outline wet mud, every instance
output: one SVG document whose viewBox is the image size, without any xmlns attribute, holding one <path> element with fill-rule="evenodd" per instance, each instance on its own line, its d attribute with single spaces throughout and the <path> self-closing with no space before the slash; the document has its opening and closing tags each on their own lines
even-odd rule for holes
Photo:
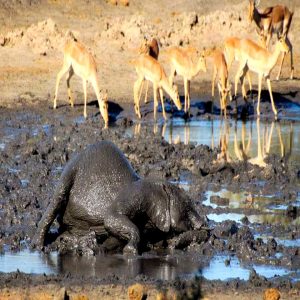
<svg viewBox="0 0 300 300">
<path fill-rule="evenodd" d="M 162 137 L 162 119 L 156 125 L 152 120 L 152 112 L 150 104 L 143 107 L 144 122 L 138 122 L 134 118 L 131 105 L 111 106 L 110 116 L 112 121 L 109 129 L 105 130 L 93 102 L 89 107 L 89 115 L 85 121 L 81 116 L 82 106 L 72 109 L 67 106 L 61 106 L 55 112 L 49 107 L 25 106 L 14 109 L 0 108 L 1 117 L 0 124 L 0 252 L 2 257 L 9 253 L 16 253 L 30 249 L 30 243 L 42 215 L 50 201 L 61 173 L 68 160 L 88 145 L 101 140 L 111 140 L 123 151 L 135 170 L 142 176 L 165 179 L 186 189 L 201 213 L 209 218 L 208 229 L 193 240 L 188 237 L 189 233 L 176 246 L 177 250 L 166 249 L 165 241 L 151 241 L 151 237 L 145 238 L 151 245 L 141 257 L 153 256 L 159 260 L 161 251 L 168 251 L 163 255 L 172 256 L 181 255 L 197 262 L 188 272 L 181 269 L 174 275 L 161 278 L 157 269 L 145 276 L 141 270 L 148 270 L 147 263 L 141 268 L 141 261 L 133 267 L 137 272 L 133 272 L 128 278 L 118 275 L 113 268 L 109 275 L 104 269 L 99 272 L 105 276 L 98 277 L 89 273 L 72 272 L 72 267 L 80 256 L 97 257 L 105 254 L 97 248 L 97 241 L 93 233 L 83 239 L 73 240 L 68 244 L 58 239 L 52 243 L 57 236 L 58 224 L 54 224 L 52 231 L 53 240 L 49 239 L 49 245 L 44 249 L 45 255 L 54 251 L 71 255 L 71 261 L 63 260 L 64 272 L 60 269 L 45 275 L 27 275 L 21 272 L 13 273 L 1 273 L 0 286 L 10 285 L 17 279 L 24 284 L 34 281 L 39 284 L 62 281 L 67 284 L 89 281 L 91 283 L 129 283 L 133 280 L 150 283 L 178 286 L 183 289 L 191 282 L 191 278 L 200 277 L 205 267 L 217 257 L 226 266 L 233 265 L 237 261 L 247 268 L 248 275 L 242 280 L 237 278 L 229 281 L 216 278 L 197 279 L 197 285 L 209 286 L 226 286 L 247 288 L 276 286 L 287 289 L 298 286 L 300 261 L 299 251 L 300 229 L 300 187 L 299 182 L 300 162 L 285 155 L 273 153 L 264 157 L 264 166 L 252 163 L 250 159 L 228 159 L 221 142 L 212 147 L 185 141 L 175 143 Z M 193 120 L 219 119 L 218 115 L 209 113 L 193 106 Z M 260 266 L 289 270 L 269 279 L 258 272 Z M 119 253 L 112 239 L 106 246 L 105 252 Z M 175 112 L 175 116 L 185 122 L 185 116 Z M 168 105 L 167 109 L 169 118 L 173 109 Z M 274 125 L 283 123 L 282 119 Z M 215 280 L 212 285 L 209 279 Z"/>
</svg>

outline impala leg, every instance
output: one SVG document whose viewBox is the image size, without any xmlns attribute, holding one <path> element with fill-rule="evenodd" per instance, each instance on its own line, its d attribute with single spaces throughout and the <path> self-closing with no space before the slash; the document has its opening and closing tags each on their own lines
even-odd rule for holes
<svg viewBox="0 0 300 300">
<path fill-rule="evenodd" d="M 291 68 L 291 72 L 290 79 L 293 79 L 294 77 L 294 70 L 293 55 L 293 47 L 290 42 L 288 38 L 287 37 L 288 44 L 290 45 L 289 49 L 290 47 L 290 58 Z"/>
<path fill-rule="evenodd" d="M 64 62 L 63 66 L 59 72 L 56 79 L 56 84 L 54 100 L 53 106 L 54 110 L 56 107 L 57 97 L 59 84 L 62 77 L 69 69 L 71 65 L 69 62 L 68 64 L 66 60 L 64 60 Z"/>
<path fill-rule="evenodd" d="M 135 80 L 134 87 L 134 107 L 136 115 L 141 119 L 141 117 L 139 103 L 140 97 L 139 99 L 139 94 L 141 86 L 145 78 L 141 77 L 136 81 Z"/>
<path fill-rule="evenodd" d="M 259 118 L 260 112 L 260 103 L 261 93 L 262 77 L 263 77 L 262 74 L 259 74 L 258 81 L 258 99 L 257 110 L 257 114 Z"/>
<path fill-rule="evenodd" d="M 147 102 L 148 98 L 147 100 L 148 96 L 149 82 L 148 80 L 146 83 L 146 87 L 145 96 L 144 103 L 147 103 L 148 101 Z"/>
<path fill-rule="evenodd" d="M 174 78 L 176 74 L 176 70 L 172 65 L 171 68 L 169 79 L 169 82 L 170 86 L 174 86 L 173 85 Z"/>
<path fill-rule="evenodd" d="M 249 72 L 249 69 L 247 65 L 246 64 L 242 71 L 241 77 L 240 77 L 242 89 L 242 94 L 243 98 L 245 101 L 246 103 L 247 101 L 247 96 L 245 86 L 245 78 L 246 74 L 250 73 Z"/>
<path fill-rule="evenodd" d="M 246 77 L 247 76 L 248 83 L 249 85 L 249 89 L 252 94 L 252 85 L 250 73 L 248 70 Z"/>
<path fill-rule="evenodd" d="M 184 107 L 185 114 L 188 110 L 188 101 L 187 97 L 188 93 L 188 80 L 186 79 L 184 79 L 184 85 L 185 101 L 185 109 Z"/>
<path fill-rule="evenodd" d="M 215 84 L 215 80 L 217 75 L 217 70 L 215 65 L 214 68 L 212 80 L 212 91 L 211 89 L 212 93 L 212 97 L 214 97 Z"/>
<path fill-rule="evenodd" d="M 140 90 L 138 97 L 139 101 L 139 103 L 141 98 L 144 85 L 144 80 L 141 85 Z"/>
<path fill-rule="evenodd" d="M 286 38 L 286 42 L 289 48 L 290 55 L 291 71 L 290 79 L 293 79 L 294 77 L 294 71 L 293 56 L 293 47 L 289 39 L 288 38 L 287 36 Z"/>
<path fill-rule="evenodd" d="M 154 99 L 154 118 L 155 122 L 157 118 L 156 116 L 158 104 L 157 94 L 158 90 L 158 87 L 156 83 L 153 83 L 153 87 Z"/>
<path fill-rule="evenodd" d="M 277 116 L 277 112 L 273 97 L 271 85 L 270 78 L 268 77 L 266 78 L 269 91 L 270 97 L 271 99 L 272 109 L 275 115 L 276 118 Z"/>
<path fill-rule="evenodd" d="M 68 92 L 69 102 L 70 100 L 71 107 L 74 107 L 74 100 L 71 92 L 70 85 L 70 80 L 74 74 L 74 71 L 72 67 L 70 67 L 69 70 L 69 72 L 66 79 Z"/>
<path fill-rule="evenodd" d="M 188 101 L 188 112 L 190 109 L 190 80 L 188 80 L 187 83 L 187 87 L 188 95 L 187 93 Z"/>
<path fill-rule="evenodd" d="M 167 117 L 165 111 L 164 102 L 163 95 L 163 91 L 161 87 L 159 89 L 160 98 L 162 107 L 163 115 L 164 119 L 167 120 Z"/>
<path fill-rule="evenodd" d="M 238 70 L 235 77 L 235 95 L 236 107 L 236 111 L 237 109 L 237 90 L 238 82 L 241 77 L 241 74 L 243 74 L 243 71 L 246 65 L 246 62 L 241 61 L 239 66 L 238 69 Z"/>
<path fill-rule="evenodd" d="M 279 80 L 283 64 L 286 53 L 284 51 L 281 55 L 281 60 L 278 74 L 277 75 L 276 80 Z"/>
<path fill-rule="evenodd" d="M 87 104 L 87 82 L 84 78 L 83 80 L 83 84 L 84 96 L 84 117 L 87 118 L 87 112 L 86 108 Z"/>
<path fill-rule="evenodd" d="M 235 97 L 237 97 L 237 92 L 238 82 L 240 79 L 242 73 L 246 65 L 246 62 L 240 62 L 240 64 L 238 68 L 238 70 L 235 76 Z"/>
</svg>

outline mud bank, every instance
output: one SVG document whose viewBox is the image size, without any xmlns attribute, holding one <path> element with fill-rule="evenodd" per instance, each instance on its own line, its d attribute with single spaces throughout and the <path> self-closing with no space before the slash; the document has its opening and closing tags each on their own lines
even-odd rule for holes
<svg viewBox="0 0 300 300">
<path fill-rule="evenodd" d="M 298 243 L 288 244 L 280 241 L 296 241 L 300 239 L 299 229 L 298 184 L 299 162 L 274 154 L 266 158 L 267 167 L 263 168 L 246 161 L 226 161 L 219 147 L 213 149 L 207 146 L 181 143 L 171 144 L 162 138 L 162 133 L 154 128 L 151 119 L 152 112 L 150 105 L 143 108 L 146 120 L 135 135 L 128 134 L 128 129 L 137 124 L 130 105 L 110 111 L 113 122 L 108 130 L 103 130 L 96 106 L 90 105 L 87 121 L 80 116 L 82 107 L 78 106 L 73 110 L 66 106 L 61 106 L 55 113 L 49 108 L 29 107 L 25 106 L 21 109 L 1 108 L 1 157 L 0 248 L 2 254 L 28 249 L 38 223 L 49 202 L 64 166 L 69 159 L 88 145 L 104 139 L 113 141 L 126 155 L 137 172 L 142 175 L 166 179 L 187 189 L 192 199 L 196 201 L 200 212 L 209 216 L 209 230 L 206 238 L 201 241 L 180 245 L 179 253 L 198 263 L 197 267 L 201 270 L 217 255 L 224 254 L 223 264 L 234 264 L 236 259 L 248 268 L 249 274 L 246 281 L 235 279 L 228 281 L 209 281 L 201 279 L 201 285 L 205 290 L 224 289 L 238 289 L 242 291 L 276 286 L 283 290 L 290 290 L 297 285 L 299 260 Z M 1 286 L 41 284 L 83 285 L 88 282 L 102 285 L 106 283 L 124 286 L 136 281 L 161 287 L 183 286 L 191 284 L 191 280 L 196 274 L 201 277 L 201 273 L 192 273 L 174 282 L 171 276 L 161 280 L 155 275 L 145 276 L 137 273 L 129 279 L 125 277 L 119 278 L 113 270 L 109 275 L 98 280 L 87 274 L 78 275 L 72 272 L 48 276 L 28 275 L 21 273 L 1 274 Z M 63 253 L 73 250 L 71 256 L 85 255 L 92 252 L 100 260 L 95 243 L 95 238 L 92 234 L 89 239 L 70 249 L 66 249 L 64 244 L 56 243 L 55 247 L 46 247 L 46 253 L 57 249 Z M 276 195 L 286 206 L 281 210 L 268 209 L 275 203 L 266 203 L 267 209 L 263 210 L 246 199 L 251 196 L 254 203 L 260 203 L 259 195 Z M 220 191 L 225 188 L 232 194 L 245 191 L 240 207 L 232 208 L 224 196 L 213 198 L 213 194 L 206 194 Z M 256 272 L 254 266 L 273 267 L 285 270 L 286 275 L 268 278 Z M 151 245 L 145 254 L 157 256 L 163 244 L 159 243 Z M 217 116 L 206 113 L 198 118 L 215 118 Z M 65 263 L 65 270 L 72 269 L 73 263 Z M 237 219 L 232 218 L 233 214 L 241 214 Z M 53 228 L 54 234 L 57 227 L 57 223 Z M 168 253 L 172 257 L 177 253 Z"/>
</svg>

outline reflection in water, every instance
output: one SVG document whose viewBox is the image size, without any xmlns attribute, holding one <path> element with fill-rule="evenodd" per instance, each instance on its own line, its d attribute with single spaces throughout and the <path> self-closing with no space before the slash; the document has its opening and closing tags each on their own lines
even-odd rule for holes
<svg viewBox="0 0 300 300">
<path fill-rule="evenodd" d="M 201 269 L 203 264 L 203 258 L 185 254 L 173 255 L 165 255 L 159 256 L 155 255 L 143 257 L 128 257 L 121 255 L 112 255 L 84 256 L 82 257 L 74 255 L 61 255 L 54 253 L 49 255 L 36 252 L 31 252 L 26 250 L 15 253 L 6 253 L 0 256 L 0 272 L 13 272 L 18 270 L 22 272 L 34 274 L 68 274 L 88 276 L 100 278 L 107 278 L 110 274 L 118 276 L 120 278 L 134 278 L 139 275 L 143 274 L 152 278 L 163 280 L 174 280 L 178 277 L 192 276 L 196 274 L 201 273 Z"/>
<path fill-rule="evenodd" d="M 227 280 L 237 278 L 248 280 L 250 272 L 249 266 L 242 266 L 237 257 L 233 256 L 229 257 L 222 255 L 214 256 L 211 260 L 207 257 L 195 256 L 189 253 L 184 253 L 176 255 L 150 256 L 129 258 L 122 255 L 103 255 L 88 257 L 82 257 L 70 255 L 65 255 L 61 256 L 56 253 L 48 254 L 42 254 L 26 250 L 16 253 L 7 253 L 0 256 L 0 272 L 14 272 L 18 270 L 22 272 L 34 274 L 70 274 L 78 276 L 85 276 L 96 277 L 99 279 L 107 278 L 115 275 L 122 279 L 131 279 L 142 274 L 154 279 L 165 280 L 174 280 L 179 277 L 183 279 L 201 275 L 205 278 L 211 280 Z M 280 276 L 292 274 L 290 270 L 276 266 L 276 267 L 264 265 L 258 266 L 254 265 L 253 267 L 259 275 L 265 276 L 269 278 L 279 275 Z M 297 279 L 300 274 L 293 274 L 293 279 Z M 225 264 L 225 260 L 229 261 L 229 264 Z"/>
<path fill-rule="evenodd" d="M 213 148 L 220 147 L 220 153 L 218 159 L 222 159 L 228 161 L 237 161 L 235 160 L 245 161 L 265 167 L 266 166 L 265 159 L 269 154 L 273 153 L 282 157 L 286 157 L 292 160 L 300 161 L 300 148 L 293 145 L 298 145 L 300 138 L 300 122 L 291 123 L 286 121 L 280 122 L 273 122 L 261 121 L 259 117 L 256 121 L 251 120 L 246 122 L 234 120 L 221 119 L 219 120 L 202 120 L 186 122 L 184 120 L 174 118 L 168 122 L 160 124 L 156 123 L 153 126 L 153 133 L 162 135 L 169 143 L 175 144 L 181 142 L 185 144 L 194 143 L 207 145 Z M 140 134 L 141 127 L 141 123 L 136 123 L 132 134 L 136 135 Z"/>
</svg>

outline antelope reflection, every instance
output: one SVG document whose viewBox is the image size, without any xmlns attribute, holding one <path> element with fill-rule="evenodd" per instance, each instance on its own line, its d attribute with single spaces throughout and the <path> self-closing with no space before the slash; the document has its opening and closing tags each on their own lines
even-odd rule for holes
<svg viewBox="0 0 300 300">
<path fill-rule="evenodd" d="M 263 125 L 263 130 L 261 126 L 259 117 L 256 121 L 256 132 L 257 134 L 256 139 L 253 135 L 253 123 L 251 122 L 247 130 L 245 121 L 243 122 L 240 131 L 238 127 L 235 121 L 233 141 L 233 150 L 229 149 L 230 144 L 228 141 L 229 131 L 231 127 L 225 122 L 225 130 L 220 130 L 220 134 L 224 135 L 220 139 L 220 155 L 222 158 L 225 154 L 227 161 L 233 160 L 246 161 L 254 165 L 257 165 L 264 168 L 268 164 L 264 161 L 270 153 L 271 149 L 275 149 L 275 145 L 279 144 L 279 150 L 276 154 L 280 155 L 281 158 L 290 156 L 291 154 L 293 143 L 293 129 L 291 125 L 290 127 L 288 147 L 285 146 L 282 135 L 281 125 L 279 122 L 265 123 Z M 274 129 L 276 129 L 277 135 L 277 140 L 275 137 Z M 256 141 L 257 149 L 255 150 L 254 141 Z"/>
<path fill-rule="evenodd" d="M 276 122 L 267 123 L 262 121 L 259 118 L 255 121 L 242 122 L 225 119 L 218 120 L 202 121 L 197 124 L 190 122 L 179 124 L 170 120 L 169 122 L 161 124 L 157 123 L 153 123 L 153 134 L 162 136 L 171 144 L 175 144 L 182 143 L 186 144 L 193 143 L 209 145 L 213 149 L 218 146 L 219 152 L 216 162 L 247 161 L 252 164 L 266 167 L 265 159 L 272 152 L 282 157 L 288 158 L 292 155 L 293 143 L 293 129 L 292 125 L 288 126 L 284 125 L 284 137 L 282 133 L 282 123 Z M 141 131 L 141 122 L 134 125 L 134 135 L 139 135 Z"/>
<path fill-rule="evenodd" d="M 270 128 L 267 123 L 265 123 L 264 130 L 262 136 L 261 133 L 260 118 L 257 118 L 256 122 L 257 136 L 257 156 L 254 157 L 249 159 L 249 163 L 264 167 L 268 166 L 264 160 L 270 154 L 270 150 L 272 145 L 273 137 L 274 126 L 276 126 L 276 127 L 280 148 L 280 156 L 283 157 L 285 156 L 285 147 L 283 142 L 280 123 L 276 122 L 276 125 L 274 121 L 272 122 Z"/>
</svg>

